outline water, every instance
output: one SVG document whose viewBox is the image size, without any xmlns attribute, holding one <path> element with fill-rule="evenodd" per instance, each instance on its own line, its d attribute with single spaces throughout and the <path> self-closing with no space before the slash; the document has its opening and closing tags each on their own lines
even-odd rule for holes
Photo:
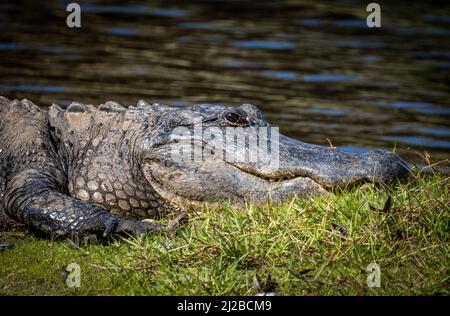
<svg viewBox="0 0 450 316">
<path fill-rule="evenodd" d="M 175 106 L 187 106 L 198 103 L 258 104 L 272 124 L 280 127 L 282 132 L 307 142 L 328 145 L 328 141 L 349 151 L 362 152 L 371 147 L 393 149 L 411 162 L 421 163 L 420 153 L 428 152 L 434 161 L 448 159 L 450 150 L 450 7 L 444 2 L 435 4 L 402 2 L 382 4 L 382 29 L 368 29 L 365 24 L 367 2 L 349 1 L 316 3 L 311 1 L 137 1 L 128 4 L 118 1 L 79 1 L 82 9 L 82 29 L 69 29 L 65 25 L 67 1 L 17 1 L 0 4 L 0 94 L 10 98 L 28 98 L 43 106 L 55 103 L 66 105 L 72 101 L 99 104 L 111 99 L 130 106 L 140 99 L 171 104 Z"/>
</svg>

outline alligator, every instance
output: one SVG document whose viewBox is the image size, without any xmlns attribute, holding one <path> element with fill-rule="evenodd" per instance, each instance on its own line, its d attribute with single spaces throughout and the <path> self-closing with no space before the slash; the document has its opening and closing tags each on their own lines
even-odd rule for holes
<svg viewBox="0 0 450 316">
<path fill-rule="evenodd" d="M 363 153 L 351 153 L 335 148 L 310 144 L 276 133 L 257 107 L 250 104 L 235 106 L 211 104 L 201 104 L 183 108 L 151 103 L 141 100 L 134 106 L 125 107 L 112 100 L 98 106 L 74 102 L 65 107 L 54 104 L 49 107 L 40 107 L 28 100 L 10 100 L 0 96 L 0 211 L 15 221 L 25 225 L 32 231 L 46 236 L 83 238 L 89 236 L 102 239 L 118 235 L 134 235 L 141 236 L 152 233 L 168 233 L 186 224 L 188 211 L 230 200 L 238 204 L 250 202 L 256 205 L 282 202 L 292 197 L 326 193 L 332 189 L 363 184 L 368 182 L 387 183 L 408 174 L 408 164 L 397 155 L 381 150 L 368 150 Z M 253 149 L 247 140 L 239 146 L 229 146 L 221 137 L 189 136 L 196 141 L 189 143 L 187 134 L 179 132 L 180 128 L 190 133 L 199 127 L 202 132 L 213 128 L 217 132 L 234 129 L 237 136 L 244 131 L 271 128 L 273 132 L 259 138 L 274 146 L 260 155 L 267 160 L 235 159 L 240 156 L 251 157 Z M 210 153 L 198 159 L 192 159 L 193 154 L 181 155 L 187 144 L 193 144 L 191 148 Z M 173 219 L 167 226 L 153 220 L 171 215 Z M 267 163 L 274 157 L 278 160 L 276 164 Z"/>
</svg>

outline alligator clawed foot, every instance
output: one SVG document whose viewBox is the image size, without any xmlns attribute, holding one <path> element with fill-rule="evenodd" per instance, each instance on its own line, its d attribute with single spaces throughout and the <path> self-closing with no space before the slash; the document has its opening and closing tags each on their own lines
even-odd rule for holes
<svg viewBox="0 0 450 316">
<path fill-rule="evenodd" d="M 183 211 L 178 214 L 176 218 L 171 221 L 168 225 L 155 224 L 153 220 L 151 219 L 145 219 L 140 222 L 144 223 L 146 225 L 158 225 L 158 231 L 160 231 L 166 234 L 167 235 L 172 235 L 176 233 L 185 226 L 186 226 L 188 222 L 189 222 L 187 213 Z"/>
<path fill-rule="evenodd" d="M 181 229 L 188 224 L 189 220 L 187 213 L 183 212 L 181 212 L 175 219 L 171 221 L 171 223 L 165 227 L 165 233 L 170 235 L 175 233 Z"/>
<path fill-rule="evenodd" d="M 149 234 L 155 233 L 164 232 L 165 228 L 165 225 L 160 224 L 152 222 L 144 221 L 139 221 L 132 219 L 125 218 L 121 218 L 118 223 L 114 231 L 114 235 L 130 235 L 142 238 Z"/>
</svg>

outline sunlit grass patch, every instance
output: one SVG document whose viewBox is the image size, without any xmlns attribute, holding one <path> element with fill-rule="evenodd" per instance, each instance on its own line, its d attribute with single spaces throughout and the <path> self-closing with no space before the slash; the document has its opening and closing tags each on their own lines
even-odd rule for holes
<svg viewBox="0 0 450 316">
<path fill-rule="evenodd" d="M 15 247 L 0 253 L 0 294 L 9 294 L 178 295 L 253 295 L 263 290 L 255 288 L 254 279 L 256 274 L 264 281 L 269 273 L 275 284 L 272 290 L 278 295 L 386 295 L 449 294 L 448 268 L 449 264 L 450 178 L 443 174 L 424 174 L 416 173 L 410 180 L 390 187 L 374 187 L 370 185 L 332 193 L 327 196 L 287 201 L 284 205 L 259 208 L 249 205 L 239 208 L 227 204 L 215 209 L 207 209 L 191 216 L 189 225 L 175 236 L 148 236 L 142 240 L 133 238 L 117 240 L 108 245 L 91 245 L 79 248 L 70 247 L 67 243 L 38 239 L 21 232 L 0 232 L 0 238 L 10 240 Z M 73 261 L 81 266 L 81 288 L 69 288 L 61 275 L 61 269 Z M 371 262 L 380 266 L 380 287 L 367 286 L 368 266 Z"/>
</svg>

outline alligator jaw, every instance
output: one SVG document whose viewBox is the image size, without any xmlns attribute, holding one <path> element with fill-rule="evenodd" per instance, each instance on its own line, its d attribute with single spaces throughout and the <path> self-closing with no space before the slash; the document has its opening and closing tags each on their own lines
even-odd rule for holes
<svg viewBox="0 0 450 316">
<path fill-rule="evenodd" d="M 283 182 L 298 178 L 308 179 L 317 187 L 328 190 L 358 185 L 368 182 L 387 183 L 407 175 L 409 168 L 408 164 L 396 155 L 382 150 L 369 150 L 364 153 L 349 153 L 339 149 L 310 144 L 299 141 L 280 135 L 279 142 L 279 148 L 278 163 L 273 166 L 269 164 L 247 163 L 238 163 L 228 162 L 234 167 L 244 172 L 272 182 Z"/>
</svg>

